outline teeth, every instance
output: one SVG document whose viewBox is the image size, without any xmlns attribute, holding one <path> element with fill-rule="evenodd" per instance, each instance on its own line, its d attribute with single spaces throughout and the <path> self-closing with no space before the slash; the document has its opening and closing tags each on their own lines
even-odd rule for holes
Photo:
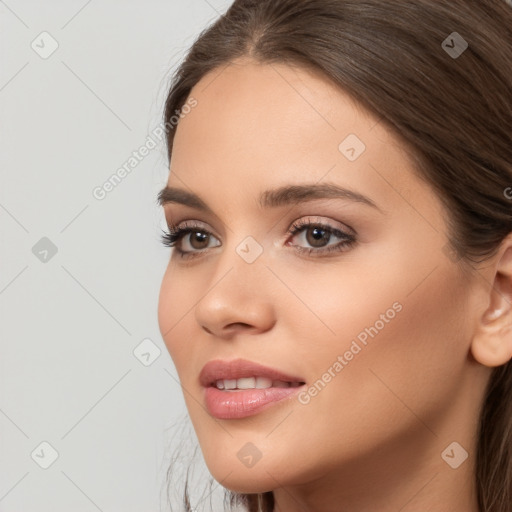
<svg viewBox="0 0 512 512">
<path fill-rule="evenodd" d="M 256 387 L 256 378 L 252 377 L 248 378 L 241 378 L 236 381 L 236 387 L 239 389 L 252 389 Z"/>
<path fill-rule="evenodd" d="M 273 383 L 271 379 L 263 377 L 257 377 L 256 379 L 256 383 L 255 387 L 258 389 L 265 389 L 271 387 L 272 387 Z"/>
<path fill-rule="evenodd" d="M 275 381 L 265 377 L 244 377 L 246 378 L 234 379 L 225 379 L 216 381 L 215 386 L 220 390 L 233 390 L 237 389 L 241 390 L 250 389 L 267 389 L 271 387 L 281 388 L 288 387 L 296 387 L 300 385 L 298 382 L 294 383 L 286 382 L 277 380 Z"/>
<path fill-rule="evenodd" d="M 235 389 L 236 389 L 237 385 L 237 380 L 235 379 L 231 380 L 229 379 L 225 379 L 224 382 L 224 388 L 228 390 Z"/>
</svg>

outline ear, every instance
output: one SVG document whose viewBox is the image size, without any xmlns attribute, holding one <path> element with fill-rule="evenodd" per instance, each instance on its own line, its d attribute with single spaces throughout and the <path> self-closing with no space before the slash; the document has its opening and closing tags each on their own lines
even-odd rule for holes
<svg viewBox="0 0 512 512">
<path fill-rule="evenodd" d="M 493 367 L 505 364 L 512 358 L 512 236 L 508 235 L 503 242 L 493 261 L 491 277 L 491 286 L 488 297 L 488 307 L 478 320 L 471 346 L 471 352 L 477 361 L 486 366 Z"/>
</svg>

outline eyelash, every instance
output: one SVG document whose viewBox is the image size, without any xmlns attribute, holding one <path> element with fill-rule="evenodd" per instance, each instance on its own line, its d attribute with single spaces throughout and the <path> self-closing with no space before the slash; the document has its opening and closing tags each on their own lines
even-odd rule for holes
<svg viewBox="0 0 512 512">
<path fill-rule="evenodd" d="M 335 252 L 341 252 L 353 246 L 357 239 L 352 235 L 339 230 L 321 222 L 312 222 L 305 219 L 301 219 L 292 225 L 287 234 L 292 237 L 303 231 L 305 227 L 315 227 L 323 230 L 330 234 L 343 239 L 343 241 L 333 245 L 318 249 L 295 246 L 295 249 L 300 253 L 308 255 L 315 254 L 321 254 Z M 163 231 L 161 238 L 162 244 L 167 247 L 174 248 L 177 253 L 183 258 L 192 258 L 204 253 L 207 249 L 190 252 L 181 250 L 178 246 L 177 243 L 188 234 L 199 232 L 210 236 L 214 236 L 212 233 L 198 225 L 193 224 L 188 226 L 182 227 L 171 226 L 169 232 Z"/>
</svg>

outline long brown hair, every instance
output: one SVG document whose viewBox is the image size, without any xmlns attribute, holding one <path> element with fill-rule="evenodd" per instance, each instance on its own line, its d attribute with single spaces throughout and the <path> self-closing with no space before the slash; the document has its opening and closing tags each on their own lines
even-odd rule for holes
<svg viewBox="0 0 512 512">
<path fill-rule="evenodd" d="M 224 15 L 200 35 L 172 79 L 164 111 L 169 162 L 171 158 L 175 129 L 170 120 L 183 106 L 195 84 L 209 72 L 223 67 L 238 58 L 248 56 L 262 63 L 290 63 L 319 71 L 374 114 L 401 140 L 414 158 L 418 175 L 436 189 L 449 215 L 451 257 L 468 267 L 493 255 L 512 228 L 512 11 L 507 0 L 236 0 Z M 480 416 L 475 480 L 481 512 L 510 512 L 512 501 L 512 361 L 493 370 Z M 272 492 L 259 495 L 241 495 L 227 491 L 231 504 L 244 503 L 249 511 L 273 511 Z"/>
</svg>

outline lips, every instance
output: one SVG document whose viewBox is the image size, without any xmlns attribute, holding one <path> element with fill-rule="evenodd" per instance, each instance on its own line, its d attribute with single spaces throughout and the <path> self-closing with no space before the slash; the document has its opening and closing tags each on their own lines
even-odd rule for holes
<svg viewBox="0 0 512 512">
<path fill-rule="evenodd" d="M 305 383 L 304 379 L 295 375 L 287 374 L 279 370 L 264 366 L 258 363 L 243 359 L 237 359 L 230 361 L 215 360 L 207 363 L 202 369 L 199 376 L 200 384 L 204 387 L 214 386 L 218 380 L 235 380 L 245 378 L 251 378 L 263 377 L 275 381 L 303 384 Z"/>
<path fill-rule="evenodd" d="M 237 420 L 258 414 L 278 404 L 291 404 L 290 399 L 298 394 L 305 382 L 302 378 L 243 359 L 230 361 L 215 360 L 208 363 L 201 370 L 199 380 L 204 390 L 204 399 L 208 412 L 216 419 Z"/>
</svg>

